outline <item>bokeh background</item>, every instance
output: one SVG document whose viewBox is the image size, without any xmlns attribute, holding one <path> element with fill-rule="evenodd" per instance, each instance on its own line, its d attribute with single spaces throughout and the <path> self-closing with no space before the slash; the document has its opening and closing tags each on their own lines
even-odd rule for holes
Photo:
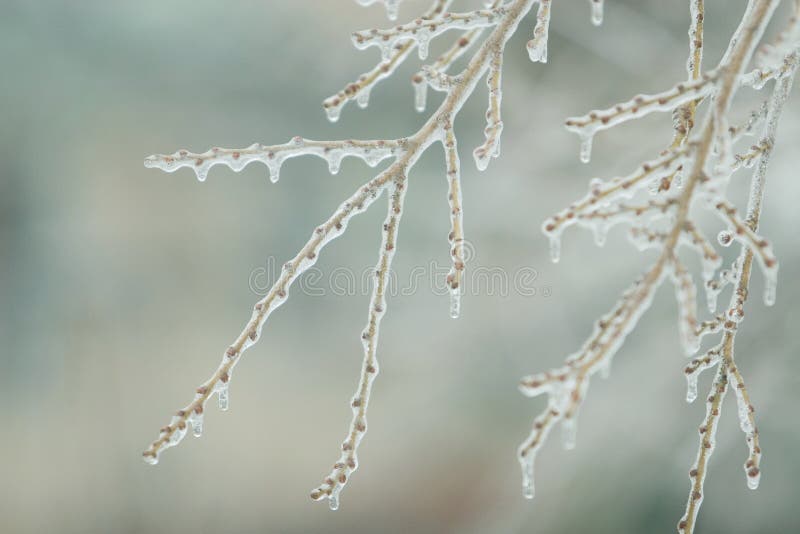
<svg viewBox="0 0 800 534">
<path fill-rule="evenodd" d="M 527 19 L 505 53 L 503 155 L 483 174 L 474 169 L 469 151 L 481 141 L 486 95 L 480 90 L 459 117 L 466 228 L 476 254 L 470 268 L 534 269 L 536 295 L 482 291 L 464 297 L 462 319 L 450 320 L 447 299 L 426 287 L 391 299 L 380 342 L 381 373 L 374 387 L 368 434 L 359 452 L 361 466 L 343 493 L 338 513 L 307 498 L 337 457 L 361 360 L 360 339 L 368 299 L 363 295 L 292 295 L 236 369 L 228 414 L 208 405 L 205 434 L 165 453 L 156 468 L 143 464 L 140 452 L 218 363 L 219 355 L 241 329 L 256 298 L 248 283 L 254 271 L 293 255 L 313 227 L 374 171 L 352 159 L 333 178 L 319 159 L 292 160 L 274 186 L 258 164 L 237 175 L 218 166 L 201 185 L 187 169 L 171 175 L 143 168 L 142 158 L 155 152 L 281 142 L 289 138 L 397 137 L 413 133 L 426 117 L 413 111 L 410 79 L 416 59 L 374 90 L 368 111 L 348 105 L 339 124 L 328 124 L 318 103 L 378 60 L 375 49 L 359 53 L 349 44 L 350 31 L 387 25 L 382 7 L 361 8 L 351 0 L 78 2 L 1 0 L 0 7 L 0 516 L 1 533 L 495 532 L 499 533 L 672 532 L 684 508 L 704 403 L 686 404 L 673 292 L 667 285 L 617 356 L 609 381 L 594 380 L 579 420 L 577 450 L 563 451 L 556 434 L 538 457 L 536 500 L 523 500 L 515 451 L 545 399 L 526 399 L 515 389 L 519 376 L 554 366 L 582 344 L 596 319 L 653 257 L 635 251 L 618 227 L 601 250 L 584 230 L 567 231 L 561 263 L 551 265 L 540 221 L 586 191 L 588 178 L 625 173 L 669 142 L 671 117 L 660 114 L 597 136 L 592 165 L 577 162 L 578 141 L 562 127 L 564 117 L 668 87 L 684 75 L 689 3 L 652 0 L 609 0 L 603 28 L 591 27 L 587 1 L 555 2 L 548 65 L 530 64 L 524 47 L 534 21 Z M 700 519 L 700 532 L 800 532 L 800 446 L 797 308 L 800 292 L 798 144 L 800 140 L 800 97 L 785 110 L 772 163 L 762 227 L 782 259 L 778 301 L 772 309 L 751 298 L 737 344 L 738 360 L 754 397 L 765 454 L 761 489 L 747 490 L 741 466 L 747 452 L 732 396 L 727 399 Z M 396 259 L 397 278 L 406 280 L 415 267 L 448 263 L 446 187 L 441 152 L 432 148 L 413 171 Z M 327 249 L 317 265 L 325 274 L 344 267 L 360 273 L 375 262 L 383 210 L 380 202 Z M 707 65 L 715 64 L 744 6 L 744 0 L 707 1 Z M 406 0 L 400 19 L 416 17 L 426 2 Z M 746 173 L 731 188 L 734 199 L 743 206 Z M 740 110 L 756 104 L 756 96 L 744 90 Z M 757 272 L 752 286 L 758 295 L 763 282 Z"/>
</svg>

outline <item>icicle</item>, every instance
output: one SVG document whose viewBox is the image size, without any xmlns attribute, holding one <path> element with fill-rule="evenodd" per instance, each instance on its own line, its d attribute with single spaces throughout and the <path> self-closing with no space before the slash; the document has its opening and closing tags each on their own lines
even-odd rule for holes
<svg viewBox="0 0 800 534">
<path fill-rule="evenodd" d="M 599 220 L 593 224 L 592 227 L 594 235 L 594 240 L 595 244 L 599 247 L 603 247 L 606 241 L 608 232 L 608 225 L 604 220 Z"/>
<path fill-rule="evenodd" d="M 593 133 L 584 132 L 580 134 L 581 145 L 580 146 L 580 161 L 583 163 L 589 163 L 591 159 L 592 145 L 593 137 Z"/>
<path fill-rule="evenodd" d="M 602 25 L 603 19 L 603 9 L 604 5 L 603 0 L 591 0 L 591 21 L 593 25 L 598 26 Z"/>
<path fill-rule="evenodd" d="M 339 508 L 339 492 L 334 489 L 328 497 L 329 503 L 329 509 L 332 511 L 337 511 Z"/>
<path fill-rule="evenodd" d="M 203 423 L 204 415 L 201 411 L 201 413 L 194 413 L 190 420 L 192 427 L 192 432 L 195 437 L 201 437 L 203 430 Z"/>
<path fill-rule="evenodd" d="M 367 86 L 362 88 L 357 97 L 357 104 L 362 110 L 368 107 L 370 96 L 370 87 Z"/>
<path fill-rule="evenodd" d="M 338 174 L 341 164 L 342 159 L 342 155 L 338 152 L 331 152 L 327 158 L 328 163 L 329 171 L 332 175 Z"/>
<path fill-rule="evenodd" d="M 691 403 L 695 401 L 697 397 L 698 389 L 698 373 L 694 372 L 686 375 L 687 381 L 687 390 L 686 399 L 687 403 Z"/>
<path fill-rule="evenodd" d="M 417 31 L 416 37 L 418 48 L 418 53 L 419 59 L 423 61 L 426 60 L 429 52 L 429 45 L 431 36 L 429 30 L 423 27 Z"/>
<path fill-rule="evenodd" d="M 332 124 L 338 121 L 341 115 L 342 105 L 332 105 L 325 108 L 326 115 L 328 119 Z"/>
<path fill-rule="evenodd" d="M 533 481 L 534 471 L 534 464 L 532 455 L 530 452 L 528 455 L 520 460 L 522 471 L 522 486 L 524 498 L 530 500 L 534 498 L 535 494 L 534 479 Z"/>
<path fill-rule="evenodd" d="M 554 263 L 558 263 L 560 259 L 561 247 L 561 235 L 557 233 L 553 233 L 549 235 L 549 246 L 551 261 Z"/>
<path fill-rule="evenodd" d="M 225 411 L 229 410 L 229 388 L 227 382 L 219 382 L 216 388 L 218 396 L 218 405 L 220 410 Z"/>
<path fill-rule="evenodd" d="M 159 460 L 157 455 L 146 454 L 142 457 L 146 464 L 153 465 L 157 465 Z"/>
<path fill-rule="evenodd" d="M 535 62 L 547 63 L 547 39 L 538 40 L 530 40 L 527 45 L 530 61 Z"/>
<path fill-rule="evenodd" d="M 747 476 L 747 485 L 749 489 L 754 490 L 758 489 L 760 481 L 760 471 L 753 475 L 751 475 L 748 471 Z"/>
<path fill-rule="evenodd" d="M 276 163 L 268 162 L 269 176 L 271 183 L 277 183 L 279 180 L 280 166 L 280 162 Z"/>
<path fill-rule="evenodd" d="M 414 103 L 416 111 L 420 112 L 424 112 L 426 107 L 427 93 L 427 83 L 424 79 L 422 81 L 414 83 L 414 93 L 415 91 Z"/>
<path fill-rule="evenodd" d="M 773 306 L 776 300 L 777 286 L 777 269 L 764 269 L 764 274 L 765 282 L 763 299 L 766 306 Z"/>
<path fill-rule="evenodd" d="M 203 165 L 196 166 L 194 170 L 198 181 L 203 183 L 207 178 L 209 167 L 205 164 L 201 164 Z"/>
<path fill-rule="evenodd" d="M 461 301 L 461 292 L 460 288 L 450 289 L 450 317 L 454 319 L 458 319 L 460 315 Z"/>
<path fill-rule="evenodd" d="M 570 418 L 566 418 L 561 422 L 562 436 L 562 445 L 565 450 L 571 450 L 576 447 L 577 427 L 574 416 Z"/>
<path fill-rule="evenodd" d="M 709 313 L 713 313 L 716 311 L 718 303 L 719 288 L 713 285 L 713 281 L 709 281 L 704 285 L 706 294 L 706 300 Z"/>
<path fill-rule="evenodd" d="M 388 19 L 393 21 L 397 20 L 399 12 L 399 0 L 385 0 L 385 7 Z"/>
</svg>

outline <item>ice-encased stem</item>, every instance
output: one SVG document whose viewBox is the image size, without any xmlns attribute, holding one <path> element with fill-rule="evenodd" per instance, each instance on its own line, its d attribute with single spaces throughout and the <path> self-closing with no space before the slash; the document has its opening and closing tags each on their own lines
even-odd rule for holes
<svg viewBox="0 0 800 534">
<path fill-rule="evenodd" d="M 386 310 L 386 294 L 390 278 L 391 265 L 396 246 L 399 224 L 402 213 L 407 181 L 404 177 L 399 178 L 389 187 L 388 211 L 383 227 L 380 251 L 373 277 L 373 289 L 369 304 L 367 323 L 362 335 L 362 343 L 364 353 L 359 383 L 351 402 L 353 416 L 347 436 L 342 445 L 342 453 L 333 470 L 321 485 L 311 493 L 315 500 L 328 498 L 331 510 L 338 510 L 340 493 L 350 476 L 358 468 L 357 451 L 367 429 L 367 411 L 372 385 L 378 373 L 377 348 L 380 324 Z"/>
</svg>

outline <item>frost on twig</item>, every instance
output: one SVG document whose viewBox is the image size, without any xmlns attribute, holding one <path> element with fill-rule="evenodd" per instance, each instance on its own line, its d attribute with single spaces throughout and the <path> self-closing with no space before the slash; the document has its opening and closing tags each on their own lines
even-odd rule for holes
<svg viewBox="0 0 800 534">
<path fill-rule="evenodd" d="M 223 354 L 221 363 L 208 381 L 199 387 L 192 402 L 176 414 L 144 453 L 145 461 L 156 464 L 162 451 L 180 442 L 189 426 L 200 434 L 206 401 L 215 393 L 223 409 L 228 407 L 228 389 L 234 367 L 244 351 L 257 341 L 271 313 L 287 300 L 291 284 L 316 262 L 324 246 L 345 231 L 350 220 L 367 209 L 385 192 L 388 198 L 388 211 L 382 229 L 383 237 L 375 270 L 366 326 L 361 337 L 363 348 L 362 367 L 356 391 L 351 400 L 352 418 L 338 459 L 320 486 L 312 491 L 311 497 L 316 500 L 328 499 L 331 509 L 338 509 L 340 493 L 357 467 L 358 448 L 367 430 L 367 407 L 372 386 L 378 371 L 377 350 L 379 326 L 386 309 L 386 287 L 397 238 L 409 173 L 423 152 L 438 142 L 444 146 L 451 227 L 449 244 L 452 266 L 447 279 L 450 291 L 450 316 L 458 317 L 465 261 L 459 154 L 453 124 L 458 113 L 485 76 L 489 87 L 489 112 L 487 116 L 486 143 L 478 150 L 487 157 L 476 157 L 476 163 L 484 169 L 484 160 L 497 155 L 502 124 L 500 110 L 502 57 L 506 44 L 535 2 L 530 0 L 493 1 L 487 9 L 464 13 L 446 13 L 450 0 L 434 0 L 424 17 L 384 30 L 371 30 L 355 33 L 354 40 L 358 48 L 376 45 L 382 49 L 383 63 L 323 103 L 329 118 L 335 120 L 346 102 L 356 100 L 362 107 L 366 106 L 370 89 L 380 80 L 391 75 L 415 46 L 424 59 L 430 41 L 447 30 L 458 29 L 464 32 L 454 45 L 432 65 L 423 67 L 417 83 L 445 92 L 445 99 L 416 133 L 401 139 L 317 141 L 296 137 L 281 145 L 254 144 L 242 149 L 214 148 L 202 153 L 180 150 L 174 154 L 149 156 L 145 161 L 145 166 L 170 172 L 189 167 L 202 182 L 214 165 L 224 165 L 237 172 L 254 161 L 264 164 L 272 181 L 277 182 L 283 161 L 294 157 L 315 156 L 325 160 L 331 173 L 337 173 L 344 157 L 356 157 L 373 167 L 386 160 L 390 163 L 347 198 L 329 218 L 313 230 L 309 239 L 296 255 L 285 264 L 278 279 L 264 298 L 257 303 L 243 331 Z M 453 75 L 446 73 L 474 42 L 476 46 L 464 69 Z M 398 0 L 383 0 L 390 17 L 397 13 Z M 376 0 L 358 0 L 363 5 L 374 4 Z"/>
<path fill-rule="evenodd" d="M 652 300 L 655 291 L 666 280 L 672 280 L 678 305 L 680 339 L 687 354 L 696 355 L 704 337 L 720 333 L 721 339 L 715 347 L 693 358 L 685 369 L 688 402 L 697 398 L 697 377 L 703 370 L 716 367 L 716 377 L 708 398 L 706 417 L 700 429 L 701 443 L 696 461 L 690 472 L 691 488 L 685 515 L 678 525 L 679 532 L 693 532 L 703 495 L 703 487 L 725 391 L 730 387 L 736 392 L 739 418 L 749 451 L 745 466 L 748 487 L 756 488 L 760 477 L 760 446 L 748 390 L 734 359 L 733 344 L 744 310 L 754 258 L 766 278 L 765 303 L 774 303 L 778 264 L 769 243 L 757 233 L 767 165 L 775 142 L 775 130 L 797 66 L 798 46 L 791 45 L 800 12 L 800 2 L 796 2 L 796 13 L 774 47 L 779 52 L 760 55 L 757 69 L 746 72 L 765 28 L 773 13 L 778 0 L 751 0 L 720 64 L 712 70 L 702 73 L 704 0 L 690 0 L 690 44 L 687 65 L 688 80 L 656 95 L 641 95 L 612 107 L 567 120 L 566 126 L 581 138 L 580 160 L 588 162 L 594 134 L 653 112 L 671 112 L 674 118 L 673 141 L 658 157 L 647 162 L 628 175 L 608 180 L 591 180 L 588 194 L 544 222 L 543 231 L 550 238 L 553 261 L 558 261 L 563 229 L 576 224 L 591 229 L 599 246 L 611 225 L 623 223 L 631 226 L 631 240 L 641 249 L 653 249 L 659 252 L 654 264 L 625 292 L 611 311 L 600 319 L 581 349 L 567 358 L 564 366 L 523 378 L 519 386 L 525 396 L 547 395 L 547 403 L 518 452 L 525 497 L 533 497 L 534 458 L 555 423 L 563 424 L 566 448 L 574 447 L 576 414 L 585 397 L 591 377 L 598 372 L 606 374 L 613 358 Z M 743 248 L 732 268 L 718 272 L 722 258 L 691 216 L 692 208 L 701 206 L 717 214 L 728 227 L 717 239 L 723 247 L 737 241 Z M 771 79 L 775 86 L 766 104 L 751 114 L 745 125 L 730 127 L 727 120 L 737 89 L 747 85 L 759 90 Z M 742 169 L 754 169 L 747 215 L 742 218 L 724 192 L 733 174 Z M 698 257 L 702 266 L 702 281 L 712 318 L 701 321 L 697 308 L 697 284 L 679 254 L 683 247 Z M 747 150 L 736 152 L 735 144 L 761 127 L 760 139 Z M 716 297 L 728 286 L 734 286 L 729 306 L 718 314 Z M 696 115 L 705 103 L 708 110 L 700 128 L 695 127 Z M 646 194 L 650 200 L 637 199 Z"/>
</svg>

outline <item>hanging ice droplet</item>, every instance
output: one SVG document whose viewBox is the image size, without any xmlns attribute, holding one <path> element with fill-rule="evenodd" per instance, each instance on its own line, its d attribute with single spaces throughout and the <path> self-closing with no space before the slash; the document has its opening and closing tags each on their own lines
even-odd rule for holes
<svg viewBox="0 0 800 534">
<path fill-rule="evenodd" d="M 486 151 L 485 147 L 479 147 L 473 151 L 473 154 L 476 167 L 479 171 L 484 171 L 488 168 L 490 156 Z"/>
<path fill-rule="evenodd" d="M 201 437 L 203 430 L 203 414 L 202 413 L 198 414 L 194 414 L 191 422 L 193 435 L 196 437 Z"/>
<path fill-rule="evenodd" d="M 777 285 L 777 273 L 773 270 L 765 273 L 765 282 L 763 298 L 764 304 L 767 306 L 772 306 L 776 303 Z"/>
<path fill-rule="evenodd" d="M 527 457 L 521 460 L 522 474 L 522 489 L 524 498 L 530 500 L 534 498 L 535 494 L 535 490 L 533 478 L 533 474 L 534 468 L 533 463 L 533 459 Z M 529 452 L 528 456 L 530 456 Z"/>
<path fill-rule="evenodd" d="M 593 25 L 598 26 L 602 25 L 603 19 L 603 0 L 591 0 L 591 21 Z"/>
<path fill-rule="evenodd" d="M 220 410 L 225 411 L 229 410 L 229 390 L 227 384 L 218 389 L 218 405 Z"/>
<path fill-rule="evenodd" d="M 399 8 L 399 0 L 385 0 L 385 7 L 388 19 L 393 21 L 398 18 Z"/>
<path fill-rule="evenodd" d="M 687 388 L 686 401 L 691 404 L 697 398 L 698 384 L 698 374 L 699 373 L 696 372 L 686 375 L 687 381 Z"/>
<path fill-rule="evenodd" d="M 328 120 L 333 123 L 337 122 L 339 120 L 341 113 L 341 105 L 333 105 L 326 108 L 325 109 Z"/>
<path fill-rule="evenodd" d="M 415 95 L 414 100 L 414 104 L 416 111 L 420 112 L 424 112 L 426 107 L 427 93 L 427 82 L 423 81 L 418 83 L 414 83 L 414 89 Z"/>
<path fill-rule="evenodd" d="M 194 170 L 198 181 L 203 182 L 207 179 L 208 172 L 209 168 L 204 164 L 200 165 L 201 166 L 196 166 Z"/>
<path fill-rule="evenodd" d="M 550 255 L 552 263 L 558 263 L 560 259 L 561 245 L 561 240 L 559 235 L 549 235 Z"/>
<path fill-rule="evenodd" d="M 718 290 L 707 285 L 706 286 L 706 299 L 709 313 L 714 313 L 717 308 L 717 304 Z"/>
<path fill-rule="evenodd" d="M 330 174 L 335 175 L 339 172 L 341 164 L 341 156 L 338 154 L 330 154 L 327 160 Z"/>
<path fill-rule="evenodd" d="M 333 490 L 328 498 L 329 502 L 329 507 L 331 511 L 335 511 L 339 509 L 339 496 L 338 491 Z"/>
<path fill-rule="evenodd" d="M 458 319 L 460 315 L 461 301 L 461 294 L 459 289 L 450 289 L 450 317 L 454 319 Z"/>
<path fill-rule="evenodd" d="M 368 87 L 364 87 L 359 93 L 357 97 L 357 104 L 362 110 L 368 107 L 370 96 L 370 90 Z"/>
<path fill-rule="evenodd" d="M 527 43 L 527 47 L 530 60 L 533 62 L 547 63 L 547 39 L 532 39 Z"/>
<path fill-rule="evenodd" d="M 158 457 L 159 456 L 155 455 L 148 454 L 143 456 L 143 459 L 146 463 L 150 465 L 154 465 L 158 464 Z"/>
<path fill-rule="evenodd" d="M 429 32 L 427 28 L 420 28 L 417 32 L 418 55 L 420 60 L 426 60 L 429 52 L 429 47 L 430 37 Z"/>
<path fill-rule="evenodd" d="M 571 450 L 576 447 L 577 429 L 576 422 L 574 418 L 563 419 L 561 426 L 562 434 L 562 445 L 565 450 Z"/>
<path fill-rule="evenodd" d="M 608 231 L 608 226 L 604 221 L 599 221 L 593 225 L 594 239 L 595 244 L 599 247 L 603 247 L 606 242 Z"/>
<path fill-rule="evenodd" d="M 760 481 L 760 471 L 756 471 L 754 475 L 750 475 L 751 468 L 745 467 L 747 479 L 747 485 L 749 489 L 754 490 L 758 489 Z"/>
<path fill-rule="evenodd" d="M 591 159 L 593 136 L 592 134 L 581 134 L 581 140 L 580 151 L 579 155 L 581 163 L 589 163 Z"/>
<path fill-rule="evenodd" d="M 269 174 L 269 178 L 272 183 L 277 183 L 279 179 L 280 167 L 280 162 L 273 162 L 271 161 L 267 163 Z"/>
</svg>

